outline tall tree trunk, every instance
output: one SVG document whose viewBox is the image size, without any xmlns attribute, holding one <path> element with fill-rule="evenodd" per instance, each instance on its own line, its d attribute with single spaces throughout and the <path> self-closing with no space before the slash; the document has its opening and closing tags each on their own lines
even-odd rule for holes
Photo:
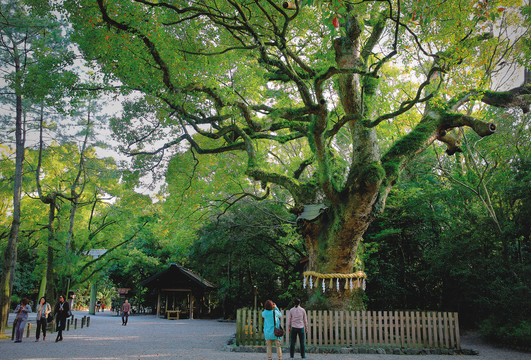
<svg viewBox="0 0 531 360">
<path fill-rule="evenodd" d="M 16 138 L 16 150 L 15 173 L 13 191 L 13 218 L 3 264 L 0 282 L 0 333 L 4 334 L 7 323 L 11 298 L 16 265 L 17 255 L 18 237 L 21 220 L 21 200 L 22 186 L 23 168 L 25 153 L 25 136 L 22 106 L 22 95 L 16 95 L 16 126 L 15 130 Z M 16 63 L 17 73 L 20 69 L 20 64 Z"/>
<path fill-rule="evenodd" d="M 67 240 L 65 246 L 65 257 L 66 261 L 65 268 L 65 273 L 67 277 L 67 286 L 65 295 L 69 296 L 72 271 L 71 256 L 70 252 L 73 240 L 74 240 L 74 231 L 75 217 L 78 207 L 78 200 L 83 192 L 85 183 L 84 180 L 79 192 L 78 193 L 77 188 L 80 184 L 81 177 L 84 171 L 84 157 L 90 133 L 90 129 L 92 125 L 91 120 L 91 112 L 92 108 L 89 102 L 87 120 L 87 127 L 82 147 L 80 151 L 80 157 L 77 176 L 71 186 L 70 197 L 71 205 L 69 225 Z"/>
<path fill-rule="evenodd" d="M 47 255 L 46 278 L 46 295 L 48 299 L 55 299 L 54 274 L 54 253 L 55 233 L 53 228 L 53 224 L 55 219 L 55 213 L 56 201 L 50 201 L 49 206 L 49 219 L 47 227 L 48 229 Z"/>
</svg>

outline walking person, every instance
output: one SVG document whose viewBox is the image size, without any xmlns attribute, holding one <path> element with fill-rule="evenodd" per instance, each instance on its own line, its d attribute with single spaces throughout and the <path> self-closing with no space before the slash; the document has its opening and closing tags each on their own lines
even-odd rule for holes
<svg viewBox="0 0 531 360">
<path fill-rule="evenodd" d="M 17 314 L 15 320 L 15 330 L 16 338 L 14 342 L 18 343 L 22 342 L 23 334 L 25 326 L 27 321 L 28 315 L 31 311 L 31 308 L 29 304 L 29 300 L 27 298 L 23 298 L 20 303 L 16 308 L 14 312 Z"/>
<path fill-rule="evenodd" d="M 69 303 L 65 301 L 64 295 L 60 295 L 58 303 L 55 305 L 54 312 L 56 319 L 56 329 L 58 333 L 55 341 L 57 342 L 63 340 L 62 332 L 65 328 L 66 320 L 71 314 Z"/>
<path fill-rule="evenodd" d="M 305 334 L 307 333 L 308 329 L 307 317 L 305 309 L 300 306 L 301 301 L 298 297 L 294 301 L 294 307 L 291 308 L 289 312 L 288 325 L 288 330 L 290 334 L 290 358 L 293 359 L 295 351 L 295 344 L 297 340 L 297 337 L 299 337 L 300 348 L 301 356 L 304 360 L 306 358 L 305 353 Z"/>
<path fill-rule="evenodd" d="M 51 311 L 51 307 L 49 303 L 47 303 L 45 297 L 41 297 L 38 304 L 36 309 L 37 315 L 36 317 L 37 321 L 36 334 L 36 338 L 35 342 L 39 342 L 40 333 L 42 328 L 43 338 L 44 342 L 46 338 L 47 318 Z"/>
<path fill-rule="evenodd" d="M 125 301 L 122 306 L 122 325 L 125 326 L 127 325 L 128 319 L 129 314 L 131 310 L 131 306 L 127 299 L 125 299 Z"/>
<path fill-rule="evenodd" d="M 268 360 L 271 360 L 272 352 L 272 344 L 274 340 L 276 348 L 278 359 L 281 360 L 282 358 L 281 337 L 275 336 L 274 331 L 274 327 L 280 327 L 280 320 L 282 316 L 275 303 L 271 300 L 267 300 L 264 305 L 265 309 L 262 313 L 262 316 L 264 320 L 264 333 L 266 341 L 266 345 Z"/>
</svg>

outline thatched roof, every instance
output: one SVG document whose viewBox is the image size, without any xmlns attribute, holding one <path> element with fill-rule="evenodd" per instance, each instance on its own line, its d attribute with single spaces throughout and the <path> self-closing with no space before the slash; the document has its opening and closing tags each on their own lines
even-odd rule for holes
<svg viewBox="0 0 531 360">
<path fill-rule="evenodd" d="M 141 282 L 140 285 L 145 287 L 163 289 L 188 289 L 212 290 L 216 288 L 216 286 L 207 280 L 187 269 L 173 262 L 168 268 L 156 274 Z"/>
</svg>

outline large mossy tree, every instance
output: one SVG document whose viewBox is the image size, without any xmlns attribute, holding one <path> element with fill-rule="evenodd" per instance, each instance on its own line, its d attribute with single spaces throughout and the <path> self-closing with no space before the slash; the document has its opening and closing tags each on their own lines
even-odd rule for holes
<svg viewBox="0 0 531 360">
<path fill-rule="evenodd" d="M 471 129 L 481 137 L 493 134 L 496 125 L 474 117 L 474 105 L 528 109 L 530 88 L 524 85 L 501 92 L 492 86 L 492 77 L 506 67 L 526 58 L 519 41 L 528 36 L 517 1 L 483 1 L 453 0 L 435 4 L 427 1 L 297 1 L 290 3 L 269 0 L 239 1 L 72 0 L 64 3 L 76 30 L 77 40 L 86 56 L 98 62 L 109 81 L 119 81 L 124 91 L 141 93 L 125 104 L 123 116 L 115 121 L 114 129 L 141 164 L 156 166 L 162 159 L 185 149 L 202 154 L 220 154 L 237 151 L 247 154 L 246 176 L 260 183 L 265 193 L 271 185 L 282 187 L 290 193 L 293 211 L 301 213 L 305 205 L 324 203 L 327 207 L 326 215 L 312 222 L 301 222 L 300 227 L 309 255 L 309 269 L 323 273 L 351 273 L 360 241 L 371 222 L 384 210 L 386 198 L 402 172 L 418 154 L 432 144 L 446 144 L 449 156 L 460 150 L 457 128 Z M 327 293 L 330 308 L 347 308 L 353 297 L 342 291 Z"/>
</svg>

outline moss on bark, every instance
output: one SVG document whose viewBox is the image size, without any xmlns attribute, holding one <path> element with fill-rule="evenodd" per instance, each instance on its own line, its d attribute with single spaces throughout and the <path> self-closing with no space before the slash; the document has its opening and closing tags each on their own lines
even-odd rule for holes
<svg viewBox="0 0 531 360">
<path fill-rule="evenodd" d="M 363 168 L 360 174 L 361 183 L 365 185 L 366 187 L 371 186 L 379 185 L 382 181 L 386 175 L 386 172 L 384 168 L 380 163 L 375 161 L 370 163 Z"/>
</svg>

